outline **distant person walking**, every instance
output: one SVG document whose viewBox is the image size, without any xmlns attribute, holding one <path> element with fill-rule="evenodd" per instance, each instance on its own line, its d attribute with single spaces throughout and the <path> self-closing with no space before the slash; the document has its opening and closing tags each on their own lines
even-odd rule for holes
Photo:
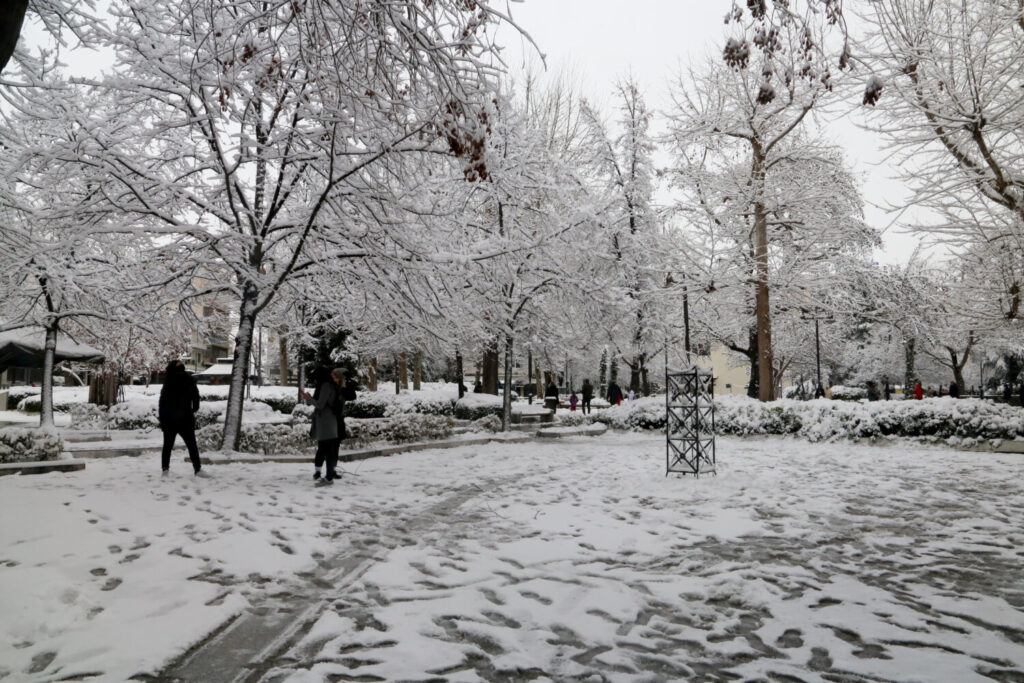
<svg viewBox="0 0 1024 683">
<path fill-rule="evenodd" d="M 949 386 L 949 395 L 951 398 L 958 399 L 960 395 L 959 385 L 954 381 Z"/>
<path fill-rule="evenodd" d="M 915 400 L 922 400 L 924 394 L 923 390 L 919 381 L 915 383 L 912 394 Z"/>
<path fill-rule="evenodd" d="M 629 402 L 633 402 L 635 400 L 636 396 L 635 392 L 633 388 L 630 388 L 627 395 L 627 398 Z"/>
<path fill-rule="evenodd" d="M 585 379 L 583 383 L 581 391 L 582 401 L 582 410 L 583 414 L 589 414 L 591 411 L 591 403 L 594 392 L 594 388 L 589 379 Z"/>
<path fill-rule="evenodd" d="M 331 485 L 337 477 L 336 469 L 341 439 L 344 435 L 343 406 L 339 389 L 343 381 L 343 371 L 339 369 L 333 372 L 322 366 L 313 374 L 316 387 L 313 396 L 303 391 L 302 396 L 306 404 L 314 406 L 311 425 L 310 435 L 318 444 L 314 460 L 314 481 L 317 486 Z M 326 473 L 322 478 L 321 471 L 326 463 Z"/>
<path fill-rule="evenodd" d="M 195 475 L 201 477 L 209 477 L 208 473 L 202 471 L 195 433 L 195 415 L 200 405 L 200 397 L 194 377 L 187 373 L 183 363 L 179 359 L 170 362 L 166 369 L 166 375 L 159 399 L 158 412 L 159 425 L 163 433 L 163 445 L 161 457 L 162 475 L 166 477 L 169 473 L 170 456 L 177 436 L 180 435 L 188 451 Z"/>
<path fill-rule="evenodd" d="M 612 381 L 608 386 L 607 397 L 609 404 L 616 405 L 620 405 L 623 397 L 621 389 L 616 382 Z"/>
<path fill-rule="evenodd" d="M 1012 383 L 1005 383 L 1003 390 L 1003 397 L 1004 401 L 1007 405 L 1011 404 L 1012 394 Z"/>
<path fill-rule="evenodd" d="M 545 407 L 554 412 L 558 409 L 559 398 L 558 390 L 553 381 L 550 380 L 545 390 Z"/>
</svg>

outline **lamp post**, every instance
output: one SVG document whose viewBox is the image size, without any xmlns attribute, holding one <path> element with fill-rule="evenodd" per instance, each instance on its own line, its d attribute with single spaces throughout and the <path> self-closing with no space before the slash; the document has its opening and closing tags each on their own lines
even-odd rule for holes
<svg viewBox="0 0 1024 683">
<path fill-rule="evenodd" d="M 815 327 L 816 361 L 816 366 L 817 386 L 822 388 L 821 374 L 820 351 L 820 337 L 819 320 L 831 320 L 834 314 L 816 307 L 813 309 L 801 309 L 801 318 L 805 320 L 813 320 Z"/>
</svg>

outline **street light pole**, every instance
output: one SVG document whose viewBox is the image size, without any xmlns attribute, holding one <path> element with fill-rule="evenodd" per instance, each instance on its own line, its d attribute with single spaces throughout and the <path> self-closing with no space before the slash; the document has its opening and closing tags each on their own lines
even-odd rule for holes
<svg viewBox="0 0 1024 683">
<path fill-rule="evenodd" d="M 819 320 L 816 316 L 814 320 L 815 324 L 816 352 L 817 385 L 821 387 L 820 348 Z"/>
</svg>

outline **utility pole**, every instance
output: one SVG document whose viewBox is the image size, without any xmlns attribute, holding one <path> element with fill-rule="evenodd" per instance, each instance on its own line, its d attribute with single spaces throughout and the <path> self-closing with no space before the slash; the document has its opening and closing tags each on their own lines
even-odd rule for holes
<svg viewBox="0 0 1024 683">
<path fill-rule="evenodd" d="M 821 376 L 820 345 L 820 335 L 819 320 L 833 320 L 833 314 L 818 307 L 811 309 L 802 309 L 801 314 L 801 319 L 814 321 L 815 329 L 816 361 L 816 369 L 817 387 L 823 388 Z"/>
</svg>

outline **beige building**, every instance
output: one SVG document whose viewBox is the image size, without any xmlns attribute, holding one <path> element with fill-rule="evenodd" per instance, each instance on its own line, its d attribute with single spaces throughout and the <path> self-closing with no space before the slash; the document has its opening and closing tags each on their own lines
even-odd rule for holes
<svg viewBox="0 0 1024 683">
<path fill-rule="evenodd" d="M 714 390 L 716 395 L 746 395 L 750 377 L 750 365 L 748 359 L 740 354 L 732 351 L 719 344 L 712 344 L 710 348 L 710 354 L 702 354 L 698 356 L 698 366 L 713 369 L 714 377 Z M 784 375 L 780 387 L 780 397 L 781 390 L 793 384 Z"/>
<path fill-rule="evenodd" d="M 186 366 L 190 371 L 197 373 L 216 364 L 218 358 L 231 356 L 231 344 L 229 336 L 229 315 L 224 295 L 210 294 L 192 302 L 192 310 L 197 321 L 192 331 L 189 360 Z M 197 277 L 194 283 L 196 289 L 204 289 L 213 283 L 209 278 Z"/>
<path fill-rule="evenodd" d="M 712 368 L 714 373 L 714 391 L 716 395 L 746 395 L 749 381 L 749 362 L 741 355 L 731 351 L 719 344 L 712 344 L 710 348 L 710 354 L 698 354 L 698 365 L 707 368 Z"/>
</svg>

